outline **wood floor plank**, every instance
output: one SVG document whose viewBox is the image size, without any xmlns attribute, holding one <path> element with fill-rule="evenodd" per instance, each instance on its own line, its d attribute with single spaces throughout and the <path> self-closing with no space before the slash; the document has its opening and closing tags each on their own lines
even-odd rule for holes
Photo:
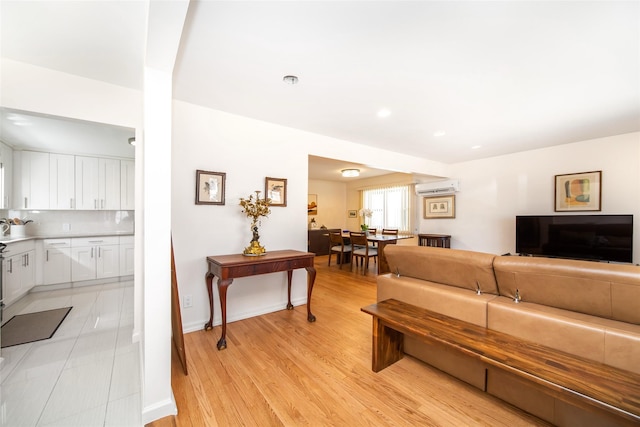
<svg viewBox="0 0 640 427">
<path fill-rule="evenodd" d="M 179 362 L 173 362 L 172 385 L 178 408 L 178 416 L 152 422 L 148 427 L 255 426 L 293 426 L 302 425 L 325 426 L 343 425 L 356 426 L 460 426 L 548 426 L 548 424 L 410 357 L 406 357 L 379 373 L 371 371 L 371 317 L 359 309 L 376 301 L 376 265 L 372 263 L 367 275 L 336 266 L 327 267 L 327 256 L 316 257 L 317 277 L 313 295 L 312 308 L 318 320 L 314 323 L 307 322 L 305 306 L 230 323 L 227 328 L 228 348 L 220 352 L 215 348 L 221 327 L 186 334 L 184 338 L 187 352 L 189 375 L 184 377 Z"/>
</svg>

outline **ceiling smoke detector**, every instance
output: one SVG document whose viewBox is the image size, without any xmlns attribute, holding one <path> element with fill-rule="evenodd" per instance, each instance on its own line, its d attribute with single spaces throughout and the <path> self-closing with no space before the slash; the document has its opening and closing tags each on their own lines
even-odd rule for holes
<svg viewBox="0 0 640 427">
<path fill-rule="evenodd" d="M 293 85 L 297 84 L 298 82 L 298 77 L 293 75 L 287 75 L 283 77 L 283 81 L 288 84 Z"/>
</svg>

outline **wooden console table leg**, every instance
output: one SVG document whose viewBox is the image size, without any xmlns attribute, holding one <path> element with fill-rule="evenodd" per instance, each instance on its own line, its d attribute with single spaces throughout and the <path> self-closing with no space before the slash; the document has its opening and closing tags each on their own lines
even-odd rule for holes
<svg viewBox="0 0 640 427">
<path fill-rule="evenodd" d="M 372 347 L 372 371 L 378 372 L 399 360 L 403 357 L 403 334 L 384 325 L 377 316 L 373 316 Z"/>
<path fill-rule="evenodd" d="M 227 346 L 226 341 L 226 305 L 227 289 L 229 285 L 233 282 L 233 279 L 229 279 L 223 280 L 219 279 L 217 283 L 220 299 L 222 322 L 222 333 L 221 337 L 217 343 L 217 349 L 219 350 L 226 349 Z"/>
<path fill-rule="evenodd" d="M 205 331 L 213 329 L 213 317 L 214 313 L 213 302 L 213 296 L 212 283 L 214 275 L 211 273 L 207 273 L 206 278 L 205 276 L 208 294 L 210 310 L 210 317 L 208 322 L 204 326 Z"/>
<path fill-rule="evenodd" d="M 287 307 L 286 305 L 287 310 L 292 310 L 293 306 L 291 302 L 291 292 L 292 276 L 293 270 L 287 270 L 288 288 L 288 302 Z"/>
<path fill-rule="evenodd" d="M 308 319 L 307 317 L 308 322 L 315 322 L 316 318 L 311 312 L 311 298 L 316 276 L 316 272 L 315 267 L 311 266 L 305 268 L 308 274 L 308 281 L 307 304 L 307 313 Z"/>
</svg>

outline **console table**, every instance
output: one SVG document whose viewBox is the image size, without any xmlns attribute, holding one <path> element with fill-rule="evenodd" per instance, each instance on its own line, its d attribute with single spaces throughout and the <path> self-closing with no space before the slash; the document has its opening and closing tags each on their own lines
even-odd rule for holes
<svg viewBox="0 0 640 427">
<path fill-rule="evenodd" d="M 227 289 L 232 283 L 235 278 L 278 272 L 287 272 L 288 284 L 288 302 L 286 307 L 289 311 L 294 308 L 291 302 L 291 286 L 293 269 L 305 268 L 308 274 L 307 287 L 307 320 L 313 323 L 316 319 L 310 310 L 312 292 L 316 274 L 314 263 L 315 254 L 293 250 L 269 251 L 263 256 L 250 257 L 239 254 L 214 256 L 207 257 L 208 269 L 206 276 L 206 283 L 208 292 L 210 309 L 210 319 L 204 326 L 205 330 L 213 329 L 213 292 L 212 285 L 214 276 L 218 277 L 217 283 L 220 299 L 222 322 L 222 335 L 217 344 L 218 351 L 226 348 L 226 301 Z"/>
</svg>

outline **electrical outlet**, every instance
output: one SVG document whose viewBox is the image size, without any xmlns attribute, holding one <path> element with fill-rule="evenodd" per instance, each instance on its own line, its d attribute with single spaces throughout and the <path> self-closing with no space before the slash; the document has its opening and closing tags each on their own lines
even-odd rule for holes
<svg viewBox="0 0 640 427">
<path fill-rule="evenodd" d="M 67 232 L 70 231 L 70 227 L 71 228 L 69 223 L 63 223 L 62 225 L 63 231 Z"/>
<path fill-rule="evenodd" d="M 184 308 L 188 308 L 192 307 L 192 295 L 190 294 L 186 295 L 185 295 L 183 299 L 183 306 Z"/>
</svg>

